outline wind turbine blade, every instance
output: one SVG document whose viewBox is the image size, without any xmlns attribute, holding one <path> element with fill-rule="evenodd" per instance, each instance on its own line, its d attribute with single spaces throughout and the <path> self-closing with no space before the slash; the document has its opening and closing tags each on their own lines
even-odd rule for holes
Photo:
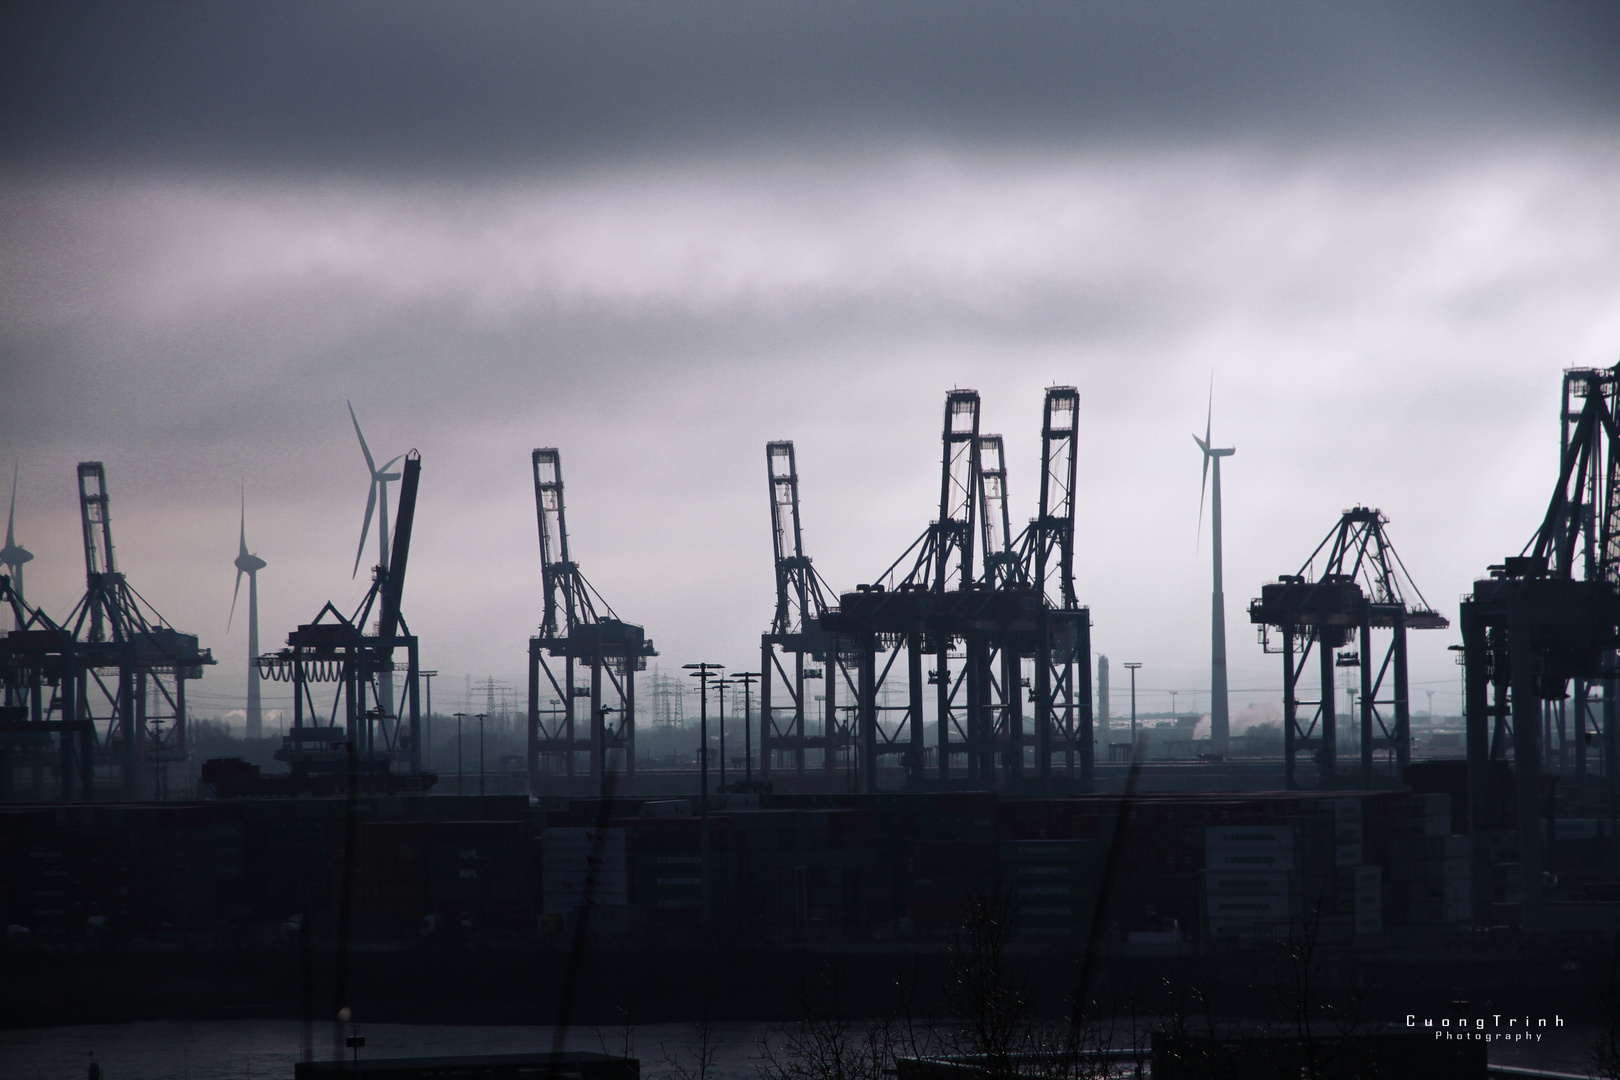
<svg viewBox="0 0 1620 1080">
<path fill-rule="evenodd" d="M 6 540 L 6 549 L 15 548 L 14 531 L 15 505 L 17 487 L 18 465 L 14 461 L 14 477 L 11 497 Z"/>
<path fill-rule="evenodd" d="M 1212 431 L 1213 372 L 1212 371 L 1207 401 L 1206 418 L 1206 431 L 1203 439 L 1199 440 L 1195 433 L 1193 437 L 1203 453 L 1203 466 L 1202 470 L 1199 511 L 1195 533 L 1195 552 L 1198 548 L 1201 538 L 1202 513 L 1207 486 L 1210 460 L 1210 451 Z"/>
<path fill-rule="evenodd" d="M 1199 443 L 1200 448 L 1203 452 L 1203 464 L 1201 480 L 1199 511 L 1195 531 L 1195 551 L 1198 550 L 1201 540 L 1201 532 L 1202 512 L 1206 494 L 1210 459 L 1207 442 L 1201 441 L 1194 435 L 1195 442 Z"/>
<path fill-rule="evenodd" d="M 1204 441 L 1206 448 L 1211 439 L 1212 417 L 1212 399 L 1213 377 L 1212 375 L 1209 394 L 1207 403 L 1206 424 L 1206 430 Z"/>
<path fill-rule="evenodd" d="M 241 514 L 241 524 L 239 536 L 239 558 L 248 556 L 249 552 L 245 540 L 245 493 L 244 491 Z"/>
<path fill-rule="evenodd" d="M 376 470 L 373 457 L 367 445 L 356 418 L 351 404 L 347 402 L 352 422 L 358 438 L 370 473 L 375 474 Z"/>
<path fill-rule="evenodd" d="M 243 571 L 239 569 L 236 579 L 235 588 L 233 591 L 233 599 L 230 614 L 227 625 L 227 631 L 228 633 L 234 617 L 234 610 L 239 594 L 241 580 L 243 576 Z"/>
<path fill-rule="evenodd" d="M 404 455 L 398 455 L 386 463 L 377 470 L 378 473 L 384 473 L 392 466 L 401 459 Z M 389 478 L 398 479 L 398 473 Z"/>
<path fill-rule="evenodd" d="M 377 490 L 375 482 L 369 488 L 367 503 L 361 537 L 359 543 L 354 569 L 351 574 L 352 578 L 357 575 L 358 568 L 364 549 L 377 499 Z"/>
</svg>

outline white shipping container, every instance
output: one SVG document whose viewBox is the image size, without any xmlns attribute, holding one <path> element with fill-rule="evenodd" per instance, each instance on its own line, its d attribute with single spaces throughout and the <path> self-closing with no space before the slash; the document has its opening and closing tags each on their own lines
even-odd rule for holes
<svg viewBox="0 0 1620 1080">
<path fill-rule="evenodd" d="M 623 867 L 627 863 L 625 849 L 605 850 L 599 853 L 587 849 L 542 849 L 542 867 L 550 869 L 576 869 L 583 870 L 590 866 Z"/>
<path fill-rule="evenodd" d="M 1355 916 L 1355 933 L 1359 935 L 1381 933 L 1383 929 L 1383 922 L 1381 910 L 1358 911 Z"/>
<path fill-rule="evenodd" d="M 1205 829 L 1205 851 L 1292 849 L 1294 842 L 1294 830 L 1292 826 L 1210 826 Z"/>
<path fill-rule="evenodd" d="M 542 896 L 542 908 L 548 914 L 568 911 L 580 907 L 584 901 L 583 881 L 547 881 L 543 883 Z M 598 883 L 591 893 L 592 906 L 621 906 L 627 903 L 628 890 L 626 882 L 621 880 L 615 883 Z"/>
<path fill-rule="evenodd" d="M 1206 899 L 1210 919 L 1278 919 L 1287 920 L 1292 913 L 1293 901 L 1289 896 L 1211 896 Z"/>
<path fill-rule="evenodd" d="M 1382 868 L 1376 865 L 1354 867 L 1354 888 L 1359 891 L 1365 888 L 1380 888 L 1382 877 Z"/>
<path fill-rule="evenodd" d="M 1352 821 L 1336 821 L 1334 833 L 1336 844 L 1362 844 L 1363 838 L 1362 823 L 1358 820 Z"/>
<path fill-rule="evenodd" d="M 1581 818 L 1558 818 L 1550 831 L 1547 819 L 1542 820 L 1543 838 L 1550 832 L 1559 840 L 1595 840 L 1604 835 L 1603 827 L 1604 823 L 1601 819 Z"/>
<path fill-rule="evenodd" d="M 585 828 L 555 827 L 542 830 L 542 850 L 553 848 L 560 850 L 568 848 L 588 849 L 600 842 L 604 850 L 623 849 L 626 845 L 626 831 L 622 828 L 610 828 L 602 830 Z"/>
<path fill-rule="evenodd" d="M 1411 796 L 1410 813 L 1412 817 L 1426 817 L 1441 816 L 1449 818 L 1451 814 L 1451 802 L 1448 793 L 1433 793 L 1415 794 Z"/>
<path fill-rule="evenodd" d="M 1291 848 L 1266 850 L 1248 850 L 1244 849 L 1207 851 L 1205 857 L 1206 871 L 1291 871 L 1295 868 L 1294 854 Z"/>
<path fill-rule="evenodd" d="M 1359 843 L 1335 845 L 1335 867 L 1342 868 L 1350 868 L 1358 866 L 1362 863 L 1363 846 Z"/>
<path fill-rule="evenodd" d="M 1452 834 L 1450 814 L 1441 816 L 1415 817 L 1409 819 L 1407 835 L 1414 837 L 1443 837 Z"/>
<path fill-rule="evenodd" d="M 624 870 L 617 871 L 603 871 L 593 875 L 588 875 L 582 872 L 569 872 L 547 873 L 542 876 L 542 886 L 545 891 L 555 890 L 582 892 L 588 880 L 593 881 L 595 889 L 622 889 L 627 885 L 628 875 Z"/>
<path fill-rule="evenodd" d="M 1207 924 L 1211 937 L 1235 937 L 1286 938 L 1290 930 L 1289 920 L 1267 920 L 1210 918 Z"/>
<path fill-rule="evenodd" d="M 1244 896 L 1249 895 L 1288 895 L 1295 891 L 1292 886 L 1292 875 L 1286 872 L 1258 871 L 1206 871 L 1205 880 L 1206 895 Z"/>
<path fill-rule="evenodd" d="M 1389 845 L 1389 856 L 1391 861 L 1437 861 L 1445 859 L 1466 858 L 1469 854 L 1469 838 L 1465 836 L 1453 836 L 1392 838 Z"/>
<path fill-rule="evenodd" d="M 1405 886 L 1407 898 L 1413 901 L 1461 902 L 1469 900 L 1472 894 L 1472 888 L 1468 881 L 1445 883 L 1410 883 Z"/>
</svg>

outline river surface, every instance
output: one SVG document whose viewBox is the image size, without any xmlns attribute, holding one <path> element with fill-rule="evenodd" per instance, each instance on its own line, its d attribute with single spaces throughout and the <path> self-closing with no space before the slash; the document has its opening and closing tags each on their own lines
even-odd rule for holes
<svg viewBox="0 0 1620 1080">
<path fill-rule="evenodd" d="M 157 1022 L 0 1030 L 0 1077 L 4 1080 L 86 1080 L 92 1053 L 104 1080 L 292 1080 L 295 1062 L 300 1059 L 304 1026 L 292 1021 L 248 1020 L 243 1021 Z M 533 1052 L 551 1049 L 553 1028 L 534 1026 L 377 1025 L 360 1025 L 366 1041 L 361 1057 L 410 1057 Z M 567 1049 L 627 1054 L 641 1059 L 643 1080 L 696 1080 L 701 1039 L 691 1023 L 611 1029 L 575 1027 L 564 1044 Z M 1490 1062 L 1585 1074 L 1595 1029 L 1567 1028 L 1532 1046 L 1498 1042 L 1489 1048 Z M 759 1023 L 715 1023 L 709 1029 L 713 1057 L 706 1080 L 760 1080 L 760 1044 L 776 1029 Z M 331 1059 L 334 1027 L 325 1023 L 314 1028 L 314 1057 Z"/>
</svg>

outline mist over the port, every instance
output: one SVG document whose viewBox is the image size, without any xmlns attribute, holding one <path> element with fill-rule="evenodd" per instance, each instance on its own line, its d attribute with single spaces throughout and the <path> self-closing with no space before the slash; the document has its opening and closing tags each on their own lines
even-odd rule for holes
<svg viewBox="0 0 1620 1080">
<path fill-rule="evenodd" d="M 1487 565 L 1521 549 L 1545 505 L 1556 458 L 1558 371 L 1612 363 L 1620 331 L 1620 157 L 1612 14 L 1597 8 L 1285 7 L 817 5 L 813 8 L 292 4 L 261 8 L 11 6 L 7 13 L 0 150 L 0 460 L 18 463 L 17 538 L 31 550 L 28 597 L 60 618 L 84 590 L 73 463 L 106 462 L 119 568 L 173 625 L 200 636 L 221 661 L 191 693 L 199 717 L 241 708 L 247 642 L 240 617 L 226 634 L 243 488 L 267 651 L 329 599 L 348 612 L 370 584 L 350 577 L 364 506 L 364 466 L 343 403 L 351 400 L 379 461 L 417 447 L 424 475 L 404 611 L 444 695 L 490 675 L 518 689 L 542 602 L 528 450 L 562 449 L 573 555 L 622 618 L 644 625 L 670 668 L 695 659 L 751 668 L 774 600 L 762 443 L 788 437 L 797 443 L 808 553 L 835 588 L 870 581 L 921 532 L 937 509 L 939 400 L 953 386 L 980 390 L 986 429 L 1006 436 L 1015 529 L 1033 510 L 1043 387 L 1071 383 L 1081 391 L 1077 583 L 1099 653 L 1142 663 L 1143 708 L 1208 708 L 1208 521 L 1199 542 L 1197 447 L 1212 376 L 1215 438 L 1239 451 L 1225 466 L 1225 554 L 1234 726 L 1277 716 L 1280 674 L 1254 641 L 1243 608 L 1264 582 L 1294 571 L 1348 505 L 1378 506 L 1427 601 L 1445 613 Z M 1458 674 L 1444 633 L 1413 635 L 1413 708 L 1458 712 Z"/>
</svg>

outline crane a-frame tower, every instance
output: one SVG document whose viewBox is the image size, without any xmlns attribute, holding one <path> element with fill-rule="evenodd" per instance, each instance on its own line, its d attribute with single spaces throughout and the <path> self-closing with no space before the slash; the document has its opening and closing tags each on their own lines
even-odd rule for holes
<svg viewBox="0 0 1620 1080">
<path fill-rule="evenodd" d="M 535 448 L 531 457 L 541 554 L 544 613 L 539 635 L 529 639 L 528 720 L 528 770 L 532 792 L 542 790 L 548 776 L 574 777 L 579 754 L 587 757 L 589 774 L 597 789 L 604 789 L 610 767 L 631 777 L 635 763 L 635 672 L 645 669 L 647 658 L 658 654 L 640 626 L 623 622 L 584 577 L 569 551 L 563 480 L 559 449 Z M 541 706 L 544 689 L 551 692 L 548 709 Z M 581 703 L 588 709 L 583 726 L 578 715 Z M 612 764 L 622 754 L 622 769 Z"/>
</svg>

